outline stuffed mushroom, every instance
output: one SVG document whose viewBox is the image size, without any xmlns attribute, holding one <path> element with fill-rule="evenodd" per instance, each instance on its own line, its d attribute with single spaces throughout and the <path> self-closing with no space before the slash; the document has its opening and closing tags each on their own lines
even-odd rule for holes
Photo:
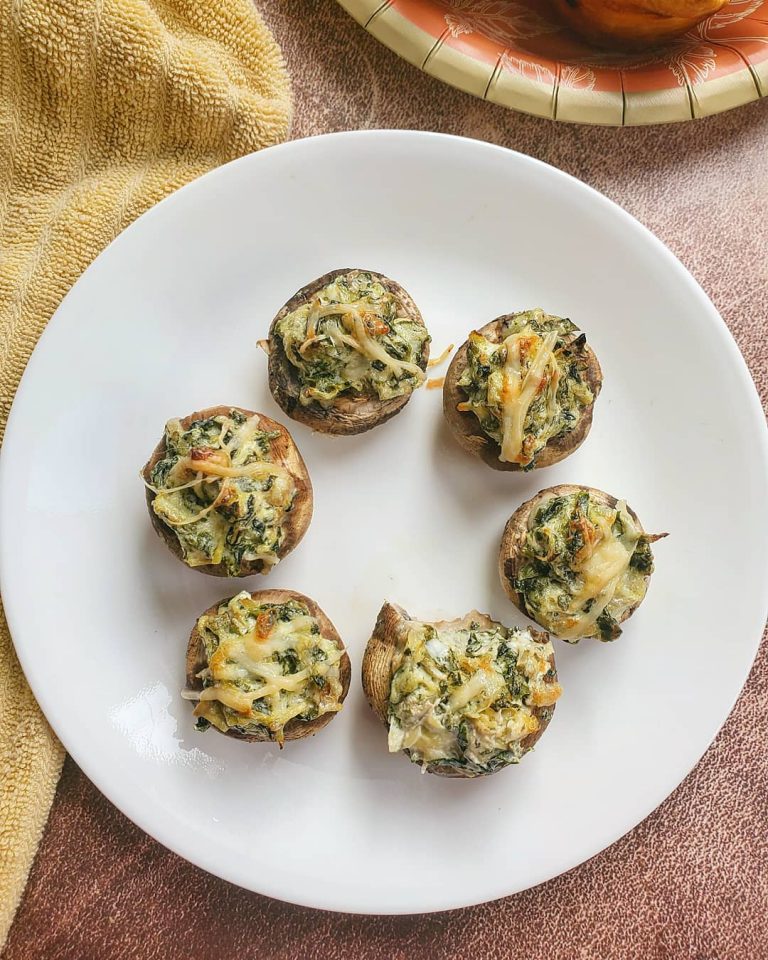
<svg viewBox="0 0 768 960">
<path fill-rule="evenodd" d="M 190 636 L 187 650 L 185 699 L 196 701 L 194 715 L 198 730 L 211 728 L 241 740 L 282 742 L 313 735 L 329 723 L 339 711 L 348 692 L 351 670 L 345 647 L 332 622 L 312 599 L 291 590 L 266 590 L 253 593 L 244 592 L 213 605 L 199 617 Z"/>
<path fill-rule="evenodd" d="M 654 564 L 651 544 L 667 534 L 646 534 L 637 516 L 626 502 L 590 487 L 563 484 L 546 489 L 519 507 L 506 524 L 499 553 L 499 572 L 502 584 L 509 597 L 521 611 L 558 638 L 574 643 L 583 637 L 596 637 L 606 642 L 621 635 L 620 624 L 634 612 L 645 597 Z"/>
<path fill-rule="evenodd" d="M 557 677 L 552 646 L 547 635 L 531 629 L 509 628 L 475 611 L 458 620 L 427 623 L 414 620 L 399 606 L 384 603 L 364 655 L 362 674 L 364 692 L 374 712 L 387 727 L 389 752 L 403 752 L 427 772 L 448 777 L 470 778 L 488 775 L 519 761 L 535 744 L 548 725 L 561 692 Z"/>
<path fill-rule="evenodd" d="M 404 407 L 414 391 L 423 384 L 429 355 L 430 338 L 415 302 L 400 285 L 382 275 L 358 269 L 334 270 L 301 289 L 284 305 L 271 324 L 268 345 L 269 385 L 275 399 L 287 415 L 323 433 L 348 435 L 364 432 L 390 419 Z"/>
<path fill-rule="evenodd" d="M 446 376 L 443 395 L 444 415 L 459 445 L 495 469 L 505 471 L 529 470 L 554 464 L 571 454 L 585 439 L 591 426 L 594 404 L 601 389 L 602 375 L 599 363 L 586 338 L 571 321 L 535 309 L 499 317 L 477 331 L 473 331 L 452 360 Z"/>
<path fill-rule="evenodd" d="M 210 575 L 237 577 L 266 573 L 299 543 L 311 520 L 313 508 L 312 488 L 306 466 L 287 429 L 264 415 L 235 407 L 217 406 L 168 422 L 163 436 L 142 472 L 150 516 L 155 529 L 173 553 L 191 568 Z"/>
</svg>

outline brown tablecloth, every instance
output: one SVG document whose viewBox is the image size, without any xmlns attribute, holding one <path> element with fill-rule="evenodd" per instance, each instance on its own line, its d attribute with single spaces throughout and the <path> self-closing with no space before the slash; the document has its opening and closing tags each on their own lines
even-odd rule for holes
<svg viewBox="0 0 768 960">
<path fill-rule="evenodd" d="M 402 918 L 344 916 L 296 908 L 245 892 L 206 874 L 163 849 L 119 814 L 68 759 L 45 835 L 6 947 L 5 960 L 49 960 L 218 958 L 401 960 L 413 957 L 488 960 L 524 957 L 528 960 L 608 960 L 612 958 L 687 960 L 760 960 L 768 955 L 768 647 L 764 643 L 744 692 L 718 739 L 691 775 L 655 813 L 615 846 L 568 874 L 514 898 L 452 913 Z M 668 127 L 618 130 L 559 125 L 501 110 L 452 90 L 418 72 L 369 38 L 332 0 L 258 0 L 281 45 L 293 74 L 296 103 L 295 137 L 351 128 L 395 127 L 431 129 L 485 139 L 529 153 L 574 174 L 618 201 L 666 242 L 696 276 L 724 316 L 747 359 L 764 401 L 768 396 L 768 347 L 764 331 L 768 310 L 768 104 L 757 103 L 706 121 Z"/>
</svg>

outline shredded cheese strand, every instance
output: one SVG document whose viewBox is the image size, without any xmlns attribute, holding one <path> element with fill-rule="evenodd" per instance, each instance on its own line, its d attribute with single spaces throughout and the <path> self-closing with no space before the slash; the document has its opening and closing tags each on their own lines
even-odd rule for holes
<svg viewBox="0 0 768 960">
<path fill-rule="evenodd" d="M 362 352 L 372 360 L 378 360 L 393 370 L 396 376 L 401 377 L 404 370 L 421 379 L 425 376 L 420 367 L 410 362 L 397 360 L 391 357 L 381 345 L 370 337 L 365 329 L 363 318 L 359 313 L 354 313 L 353 320 L 355 335 L 361 346 Z"/>
<path fill-rule="evenodd" d="M 142 476 L 142 480 L 146 488 L 157 495 L 161 494 L 166 495 L 178 492 L 182 490 L 190 488 L 203 482 L 204 479 L 199 473 L 194 480 L 179 486 L 171 488 L 157 488 L 150 483 Z"/>
<path fill-rule="evenodd" d="M 312 345 L 325 339 L 325 334 L 309 336 L 301 345 L 298 349 L 299 354 L 303 359 L 306 355 L 306 350 Z"/>
<path fill-rule="evenodd" d="M 257 677 L 265 682 L 256 691 L 244 691 L 229 685 L 216 683 L 199 691 L 184 690 L 185 699 L 202 701 L 216 700 L 240 712 L 250 712 L 254 701 L 271 696 L 282 691 L 294 691 L 312 676 L 326 676 L 332 667 L 341 660 L 342 651 L 338 650 L 333 654 L 328 656 L 327 660 L 316 666 L 314 673 L 308 668 L 293 674 L 283 676 Z M 234 706 L 234 701 L 240 705 Z"/>
<path fill-rule="evenodd" d="M 628 513 L 625 500 L 617 504 L 615 516 L 621 517 L 623 523 L 635 531 L 632 535 L 632 548 L 628 547 L 620 538 L 614 537 L 612 527 L 614 522 L 604 519 L 599 523 L 600 539 L 589 555 L 576 569 L 583 579 L 582 588 L 574 595 L 566 615 L 572 622 L 557 635 L 564 639 L 575 639 L 586 635 L 613 599 L 627 570 L 634 551 L 634 546 L 640 538 Z M 583 612 L 582 607 L 590 600 L 594 601 L 587 613 Z"/>
<path fill-rule="evenodd" d="M 319 310 L 319 302 L 316 297 L 311 301 L 310 309 L 307 321 L 307 327 L 306 336 L 311 339 L 315 337 L 317 320 L 319 319 L 318 308 Z"/>
<path fill-rule="evenodd" d="M 546 367 L 552 356 L 552 352 L 557 339 L 557 332 L 549 332 L 542 340 L 527 327 L 522 332 L 512 335 L 505 340 L 506 356 L 503 372 L 502 401 L 502 435 L 501 450 L 499 458 L 501 462 L 520 463 L 529 462 L 521 455 L 524 438 L 524 424 L 529 409 L 539 390 Z M 533 362 L 523 377 L 521 369 L 519 348 L 521 340 L 534 335 L 539 341 L 537 352 Z"/>
<path fill-rule="evenodd" d="M 350 337 L 339 328 L 337 324 L 329 324 L 326 329 L 328 335 L 337 347 L 340 344 L 348 346 L 357 352 L 362 353 L 361 347 L 354 338 Z"/>
<path fill-rule="evenodd" d="M 381 362 L 400 379 L 405 372 L 422 381 L 425 377 L 424 371 L 416 364 L 394 358 L 375 340 L 367 332 L 364 319 L 364 312 L 371 312 L 375 305 L 367 304 L 362 300 L 347 304 L 343 303 L 318 306 L 313 302 L 307 324 L 306 337 L 299 349 L 300 355 L 304 356 L 304 351 L 311 343 L 319 338 L 316 327 L 317 320 L 329 316 L 339 316 L 346 332 L 342 331 L 337 324 L 329 324 L 325 329 L 327 334 L 337 345 L 341 343 L 360 353 L 370 360 Z"/>
<path fill-rule="evenodd" d="M 201 519 L 218 506 L 220 499 L 225 488 L 223 484 L 213 502 L 204 508 L 197 514 L 190 518 L 180 521 L 175 521 L 163 514 L 163 521 L 174 528 L 188 525 Z"/>
<path fill-rule="evenodd" d="M 486 680 L 485 671 L 481 670 L 477 670 L 470 678 L 459 687 L 454 690 L 450 697 L 449 702 L 450 710 L 455 711 L 459 710 L 466 706 L 469 702 L 482 694 L 486 691 Z"/>
<path fill-rule="evenodd" d="M 451 343 L 442 351 L 440 355 L 429 360 L 427 364 L 427 368 L 432 368 L 441 364 L 446 360 L 454 348 L 454 344 Z"/>
<path fill-rule="evenodd" d="M 328 304 L 317 308 L 315 314 L 318 319 L 328 316 L 351 314 L 359 312 L 359 309 L 367 305 L 362 301 L 356 301 L 351 303 Z"/>
<path fill-rule="evenodd" d="M 257 461 L 250 464 L 235 466 L 227 466 L 204 460 L 194 460 L 190 458 L 186 458 L 179 461 L 179 466 L 219 478 L 258 478 L 270 476 L 283 477 L 288 476 L 288 471 L 276 464 L 264 461 Z"/>
</svg>

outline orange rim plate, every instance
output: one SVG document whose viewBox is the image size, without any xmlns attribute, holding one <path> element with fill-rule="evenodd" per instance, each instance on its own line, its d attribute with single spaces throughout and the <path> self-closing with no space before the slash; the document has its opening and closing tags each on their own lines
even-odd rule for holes
<svg viewBox="0 0 768 960">
<path fill-rule="evenodd" d="M 423 71 L 462 90 L 498 104 L 548 119 L 610 125 L 636 125 L 683 121 L 711 115 L 759 99 L 768 91 L 768 0 L 736 0 L 666 47 L 640 54 L 613 53 L 589 47 L 543 12 L 541 0 L 339 0 L 342 6 L 377 39 Z"/>
</svg>

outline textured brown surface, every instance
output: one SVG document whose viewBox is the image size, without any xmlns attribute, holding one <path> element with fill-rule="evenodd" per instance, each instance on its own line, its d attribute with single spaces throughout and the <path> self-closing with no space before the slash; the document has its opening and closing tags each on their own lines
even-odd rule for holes
<svg viewBox="0 0 768 960">
<path fill-rule="evenodd" d="M 6 960 L 90 960 L 94 958 L 160 960 L 206 956 L 404 960 L 408 958 L 599 960 L 630 958 L 677 960 L 762 960 L 768 953 L 768 649 L 764 644 L 744 693 L 716 743 L 673 796 L 631 834 L 587 864 L 543 886 L 507 900 L 454 913 L 412 918 L 368 918 L 331 915 L 283 905 L 242 891 L 206 875 L 162 849 L 116 813 L 68 760 L 46 834 L 7 945 Z M 509 113 L 459 94 L 422 75 L 379 46 L 330 1 L 259 0 L 284 49 L 294 76 L 296 103 L 295 137 L 345 128 L 393 126 L 434 129 L 491 140 L 540 157 L 584 179 L 621 203 L 667 242 L 703 285 L 729 324 L 745 354 L 765 400 L 768 396 L 768 346 L 762 330 L 768 311 L 768 105 L 758 103 L 707 121 L 664 128 L 615 130 L 561 126 Z"/>
</svg>

